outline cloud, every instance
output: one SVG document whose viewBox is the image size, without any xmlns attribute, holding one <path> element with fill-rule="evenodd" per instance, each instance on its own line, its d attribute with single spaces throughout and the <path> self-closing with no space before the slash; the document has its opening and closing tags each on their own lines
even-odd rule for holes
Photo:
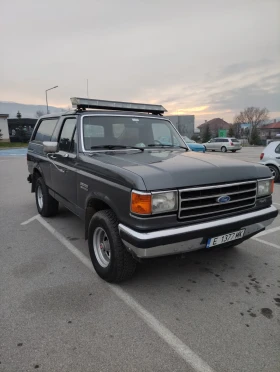
<svg viewBox="0 0 280 372">
<path fill-rule="evenodd" d="M 39 104 L 45 104 L 45 89 L 55 85 L 60 87 L 49 93 L 49 105 L 65 107 L 69 105 L 71 96 L 86 96 L 86 80 L 89 79 L 89 93 L 92 98 L 162 103 L 171 112 L 195 114 L 198 121 L 207 116 L 219 115 L 230 121 L 236 112 L 251 104 L 263 103 L 271 110 L 280 111 L 277 105 L 280 58 L 280 25 L 279 21 L 280 3 L 276 0 L 236 0 L 232 2 L 221 0 L 179 0 L 154 2 L 147 0 L 136 1 L 124 0 L 84 0 L 77 2 L 66 0 L 49 0 L 45 2 L 30 0 L 13 0 L 2 4 L 0 18 L 1 29 L 0 39 L 3 56 L 0 60 L 0 70 L 6 72 L 1 76 L 0 100 Z M 22 17 L 14 17 L 14 8 Z"/>
</svg>

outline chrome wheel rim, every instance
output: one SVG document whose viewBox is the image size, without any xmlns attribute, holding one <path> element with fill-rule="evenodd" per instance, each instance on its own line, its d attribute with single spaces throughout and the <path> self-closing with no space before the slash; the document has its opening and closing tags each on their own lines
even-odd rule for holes
<svg viewBox="0 0 280 372">
<path fill-rule="evenodd" d="M 40 209 L 44 208 L 43 207 L 43 195 L 41 186 L 38 186 L 37 191 L 37 201 Z"/>
<path fill-rule="evenodd" d="M 105 268 L 109 265 L 111 256 L 110 243 L 107 235 L 103 228 L 99 227 L 97 227 L 94 232 L 93 237 L 93 245 L 95 256 L 100 266 L 104 267 Z"/>
<path fill-rule="evenodd" d="M 221 152 L 226 152 L 226 148 L 224 147 L 223 146 L 221 150 L 223 151 Z"/>
<path fill-rule="evenodd" d="M 273 178 L 275 178 L 276 174 L 275 169 L 270 167 L 269 168 L 272 174 Z"/>
</svg>

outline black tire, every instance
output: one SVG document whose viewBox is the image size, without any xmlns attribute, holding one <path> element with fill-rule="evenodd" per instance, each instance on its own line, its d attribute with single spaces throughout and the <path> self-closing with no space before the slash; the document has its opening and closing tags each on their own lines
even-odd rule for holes
<svg viewBox="0 0 280 372">
<path fill-rule="evenodd" d="M 269 168 L 274 176 L 274 181 L 276 182 L 280 181 L 280 174 L 279 170 L 276 166 L 272 165 L 268 165 Z"/>
<path fill-rule="evenodd" d="M 57 200 L 56 200 L 49 194 L 48 189 L 42 177 L 38 177 L 36 180 L 35 189 L 35 197 L 38 213 L 44 217 L 48 217 L 56 215 L 58 211 L 59 204 Z M 41 199 L 41 201 L 38 200 Z"/>
<path fill-rule="evenodd" d="M 93 215 L 89 225 L 88 242 L 90 256 L 94 267 L 98 275 L 107 282 L 115 283 L 123 281 L 132 277 L 136 269 L 137 262 L 127 250 L 121 240 L 118 229 L 118 220 L 113 211 L 108 209 L 100 211 Z M 100 257 L 98 260 L 97 254 L 94 248 L 94 240 L 99 230 L 103 230 L 110 245 L 110 256 L 108 265 L 105 267 L 100 264 Z M 102 245 L 104 250 L 103 242 Z"/>
<path fill-rule="evenodd" d="M 215 152 L 215 150 L 210 150 L 213 152 Z"/>
<path fill-rule="evenodd" d="M 234 153 L 238 150 L 232 150 L 232 153 Z"/>
<path fill-rule="evenodd" d="M 223 147 L 222 145 L 221 150 L 223 153 L 227 152 L 227 149 L 224 145 Z"/>
</svg>

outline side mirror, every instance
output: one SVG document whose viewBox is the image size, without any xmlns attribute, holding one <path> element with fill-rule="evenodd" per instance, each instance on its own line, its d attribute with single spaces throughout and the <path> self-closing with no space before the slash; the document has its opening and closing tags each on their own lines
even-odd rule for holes
<svg viewBox="0 0 280 372">
<path fill-rule="evenodd" d="M 46 153 L 54 153 L 58 152 L 58 142 L 44 141 L 43 144 L 43 151 Z"/>
</svg>

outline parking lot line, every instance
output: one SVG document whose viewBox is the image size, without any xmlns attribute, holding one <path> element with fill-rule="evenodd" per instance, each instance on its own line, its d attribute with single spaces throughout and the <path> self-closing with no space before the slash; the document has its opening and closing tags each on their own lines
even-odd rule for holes
<svg viewBox="0 0 280 372">
<path fill-rule="evenodd" d="M 259 242 L 275 248 L 280 249 L 280 245 L 275 244 L 261 239 L 254 237 L 252 238 L 250 239 L 252 239 Z"/>
<path fill-rule="evenodd" d="M 190 366 L 197 372 L 214 372 L 214 370 L 174 334 L 149 312 L 131 296 L 117 285 L 107 284 L 114 294 L 128 306 L 164 341 Z M 55 229 L 45 220 L 41 216 L 37 215 L 22 223 L 25 225 L 35 220 L 36 220 L 43 226 L 57 239 L 92 272 L 96 274 L 91 262 L 86 256 L 77 249 L 74 245 Z"/>
<path fill-rule="evenodd" d="M 36 215 L 25 221 L 21 223 L 21 225 L 25 225 L 31 222 L 39 217 L 39 214 Z"/>
<path fill-rule="evenodd" d="M 266 230 L 265 230 L 261 232 L 256 235 L 255 234 L 255 238 L 257 238 L 261 236 L 267 235 L 268 234 L 273 233 L 280 230 L 280 226 L 278 227 L 273 228 Z"/>
</svg>

